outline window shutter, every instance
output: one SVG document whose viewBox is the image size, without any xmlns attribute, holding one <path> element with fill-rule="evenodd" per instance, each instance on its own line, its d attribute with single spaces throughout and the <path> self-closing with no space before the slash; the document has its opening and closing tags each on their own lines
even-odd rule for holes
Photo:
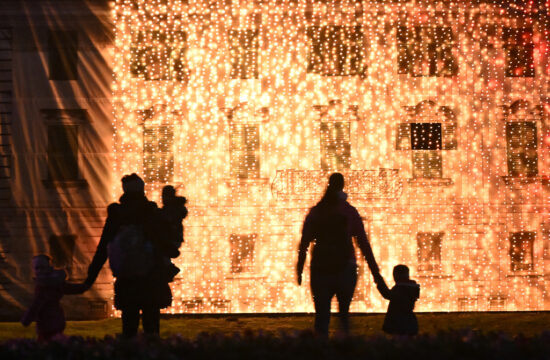
<svg viewBox="0 0 550 360">
<path fill-rule="evenodd" d="M 242 131 L 242 124 L 232 124 L 231 128 L 230 143 L 230 166 L 231 176 L 234 177 L 242 178 L 241 171 L 241 159 L 243 155 L 244 151 L 242 149 L 243 140 Z"/>
<path fill-rule="evenodd" d="M 245 167 L 246 178 L 259 178 L 259 154 L 260 144 L 259 133 L 259 129 L 257 125 L 252 125 L 248 124 L 244 126 L 244 138 L 245 142 L 244 147 L 246 151 L 245 157 L 243 163 Z"/>
<path fill-rule="evenodd" d="M 351 155 L 350 132 L 350 122 L 321 122 L 320 128 L 321 142 L 321 169 L 329 171 L 338 171 L 350 168 L 351 163 L 350 159 Z"/>
<path fill-rule="evenodd" d="M 255 124 L 232 124 L 232 129 L 230 139 L 230 167 L 231 176 L 243 179 L 250 179 L 259 177 L 260 164 L 259 155 L 260 146 L 259 127 Z"/>
<path fill-rule="evenodd" d="M 410 150 L 411 148 L 411 127 L 409 123 L 400 123 L 398 125 L 396 143 L 396 150 Z"/>
<path fill-rule="evenodd" d="M 453 123 L 445 122 L 442 125 L 442 137 L 443 149 L 446 150 L 453 150 L 457 149 L 457 140 L 456 127 L 456 123 L 452 122 Z"/>
<path fill-rule="evenodd" d="M 434 179 L 442 177 L 442 161 L 441 152 L 436 150 L 418 150 L 413 152 L 413 178 L 423 178 Z"/>
</svg>

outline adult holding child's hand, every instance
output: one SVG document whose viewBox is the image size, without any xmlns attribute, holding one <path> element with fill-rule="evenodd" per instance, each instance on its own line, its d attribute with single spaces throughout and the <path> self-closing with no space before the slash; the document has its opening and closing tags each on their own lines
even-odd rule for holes
<svg viewBox="0 0 550 360">
<path fill-rule="evenodd" d="M 167 234 L 165 222 L 156 204 L 146 198 L 143 181 L 136 173 L 122 177 L 123 194 L 118 202 L 108 206 L 108 214 L 96 252 L 88 269 L 88 276 L 85 283 L 91 287 L 108 257 L 112 272 L 116 279 L 114 286 L 114 306 L 122 312 L 122 332 L 125 337 L 134 337 L 137 333 L 141 313 L 144 332 L 150 334 L 159 334 L 160 310 L 171 305 L 172 296 L 166 275 L 165 258 L 178 256 L 178 249 Z"/>
<path fill-rule="evenodd" d="M 364 228 L 362 220 L 357 210 L 347 202 L 347 194 L 343 192 L 344 184 L 344 176 L 339 173 L 334 173 L 330 176 L 328 186 L 324 195 L 317 205 L 310 210 L 304 222 L 299 250 L 297 266 L 297 284 L 301 285 L 302 275 L 307 253 L 310 243 L 314 241 L 311 259 L 310 282 L 315 308 L 315 331 L 322 336 L 328 337 L 331 301 L 335 294 L 339 304 L 339 313 L 342 329 L 345 334 L 349 334 L 349 308 L 357 281 L 357 266 L 352 238 L 354 238 L 367 262 L 376 282 L 380 280 L 381 276 Z"/>
</svg>

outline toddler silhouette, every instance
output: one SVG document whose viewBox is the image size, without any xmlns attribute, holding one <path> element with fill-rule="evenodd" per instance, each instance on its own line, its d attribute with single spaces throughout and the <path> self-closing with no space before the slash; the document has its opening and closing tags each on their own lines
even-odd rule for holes
<svg viewBox="0 0 550 360">
<path fill-rule="evenodd" d="M 65 327 L 65 318 L 63 310 L 60 304 L 61 297 L 66 294 L 81 294 L 89 288 L 84 284 L 66 283 L 66 273 L 64 269 L 54 269 L 52 265 L 50 256 L 42 254 L 33 257 L 32 262 L 32 268 L 34 275 L 34 295 L 32 303 L 20 321 L 25 326 L 29 326 L 34 320 L 36 323 L 36 330 L 39 341 L 47 341 L 59 335 L 63 334 Z"/>
<path fill-rule="evenodd" d="M 416 335 L 418 332 L 418 324 L 417 319 L 413 311 L 416 301 L 419 297 L 420 291 L 420 286 L 413 280 L 409 279 L 409 268 L 405 265 L 396 265 L 393 270 L 393 275 L 395 282 L 395 286 L 390 290 L 387 286 L 383 278 L 380 276 L 377 287 L 382 296 L 390 301 L 384 321 L 383 326 L 383 330 L 387 333 L 395 335 Z"/>
</svg>

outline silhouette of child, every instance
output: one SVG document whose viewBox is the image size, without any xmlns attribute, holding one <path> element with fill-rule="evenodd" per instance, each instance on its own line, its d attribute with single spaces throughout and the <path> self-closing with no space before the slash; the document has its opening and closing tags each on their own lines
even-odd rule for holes
<svg viewBox="0 0 550 360">
<path fill-rule="evenodd" d="M 187 201 L 185 197 L 180 196 L 176 196 L 176 191 L 174 187 L 170 185 L 165 185 L 162 190 L 162 199 L 163 207 L 160 209 L 168 228 L 168 237 L 178 249 L 184 241 L 184 229 L 182 223 L 183 219 L 187 216 L 188 211 L 185 205 Z M 178 267 L 172 263 L 169 257 L 165 257 L 163 260 L 167 274 L 167 277 L 171 282 L 176 274 L 180 271 Z"/>
<path fill-rule="evenodd" d="M 20 322 L 25 326 L 29 326 L 34 321 L 36 321 L 36 330 L 39 341 L 48 341 L 54 337 L 62 334 L 65 328 L 65 318 L 63 310 L 60 304 L 61 297 L 66 294 L 80 294 L 87 290 L 88 286 L 81 284 L 68 283 L 65 281 L 66 277 L 66 273 L 64 269 L 54 269 L 51 263 L 51 257 L 44 254 L 33 256 L 32 263 L 32 268 L 34 275 L 34 297 L 31 305 L 26 312 Z"/>
<path fill-rule="evenodd" d="M 419 297 L 420 291 L 420 286 L 413 280 L 409 279 L 409 268 L 405 265 L 396 265 L 393 270 L 393 274 L 395 285 L 390 291 L 383 278 L 380 276 L 377 287 L 382 296 L 386 299 L 390 300 L 383 325 L 383 330 L 387 333 L 395 335 L 416 335 L 418 332 L 418 324 L 417 319 L 413 311 L 416 301 Z"/>
</svg>

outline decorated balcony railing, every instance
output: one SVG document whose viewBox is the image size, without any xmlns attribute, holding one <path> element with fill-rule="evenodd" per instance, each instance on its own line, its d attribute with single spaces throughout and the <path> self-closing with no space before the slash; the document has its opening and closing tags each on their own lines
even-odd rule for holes
<svg viewBox="0 0 550 360">
<path fill-rule="evenodd" d="M 399 177 L 399 169 L 391 169 L 381 168 L 378 170 L 347 170 L 341 171 L 345 178 L 345 191 L 351 198 L 370 200 L 396 200 L 401 196 L 403 189 L 403 178 Z M 272 184 L 271 188 L 273 196 L 278 200 L 293 199 L 306 199 L 319 198 L 327 186 L 327 182 L 330 172 L 319 170 L 297 170 L 290 169 L 286 170 L 278 170 Z"/>
</svg>

